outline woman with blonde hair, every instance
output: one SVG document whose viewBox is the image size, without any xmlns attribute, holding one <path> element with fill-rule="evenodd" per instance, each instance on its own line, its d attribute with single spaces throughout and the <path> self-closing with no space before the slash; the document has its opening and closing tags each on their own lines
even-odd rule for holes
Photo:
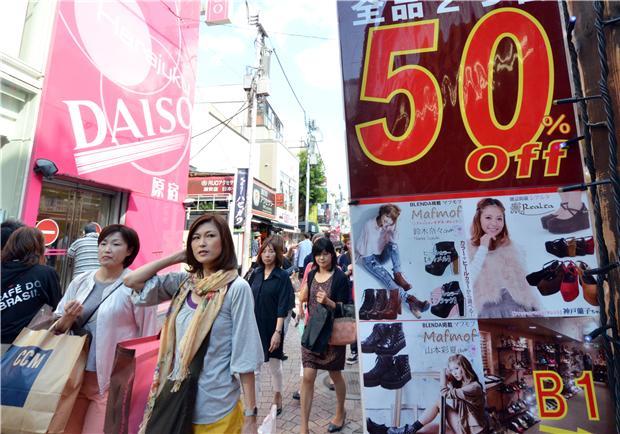
<svg viewBox="0 0 620 434">
<path fill-rule="evenodd" d="M 451 404 L 446 403 L 445 418 L 451 429 L 457 434 L 479 434 L 487 431 L 487 421 L 485 413 L 485 397 L 483 387 L 469 360 L 461 354 L 454 354 L 448 358 L 448 366 L 440 377 L 440 393 L 443 398 L 451 400 Z M 415 421 L 407 433 L 414 434 L 420 430 L 423 426 L 433 421 L 440 411 L 441 405 L 441 399 L 436 404 L 426 409 L 419 420 Z"/>
<path fill-rule="evenodd" d="M 523 263 L 524 253 L 510 238 L 505 218 L 505 209 L 500 200 L 492 198 L 483 198 L 477 204 L 476 210 L 471 229 L 471 237 L 468 247 L 468 254 L 470 262 L 469 271 L 473 283 L 474 301 L 479 318 L 497 318 L 512 317 L 515 312 L 527 312 L 540 310 L 540 302 L 538 296 L 527 283 L 525 267 Z"/>
<path fill-rule="evenodd" d="M 226 221 L 219 215 L 205 214 L 194 221 L 189 230 L 185 249 L 168 257 L 146 264 L 125 277 L 125 284 L 135 290 L 133 301 L 138 305 L 156 305 L 163 301 L 172 299 L 161 335 L 161 341 L 154 379 L 139 433 L 240 433 L 244 426 L 249 430 L 256 431 L 255 372 L 263 362 L 263 351 L 254 313 L 254 304 L 251 290 L 247 282 L 238 276 L 233 240 Z M 158 271 L 183 262 L 188 264 L 189 270 L 156 275 Z M 243 387 L 245 406 L 241 405 L 241 387 Z"/>
</svg>

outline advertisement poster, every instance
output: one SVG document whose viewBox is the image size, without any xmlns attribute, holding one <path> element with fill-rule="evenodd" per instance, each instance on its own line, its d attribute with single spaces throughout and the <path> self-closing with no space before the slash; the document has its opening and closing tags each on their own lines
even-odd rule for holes
<svg viewBox="0 0 620 434">
<path fill-rule="evenodd" d="M 580 191 L 558 193 L 558 187 L 584 182 L 579 147 L 565 143 L 579 134 L 573 106 L 552 104 L 555 99 L 572 96 L 561 3 L 553 1 L 408 2 L 371 1 L 338 3 L 351 199 L 352 240 L 355 252 L 354 288 L 359 327 L 365 432 L 373 434 L 398 433 L 614 433 L 613 407 L 602 344 L 586 336 L 599 326 L 599 301 L 596 280 L 583 272 L 597 266 L 588 195 Z"/>
</svg>

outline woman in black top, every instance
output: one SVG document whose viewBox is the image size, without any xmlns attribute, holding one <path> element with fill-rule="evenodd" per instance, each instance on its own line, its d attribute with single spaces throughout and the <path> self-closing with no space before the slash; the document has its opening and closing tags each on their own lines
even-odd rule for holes
<svg viewBox="0 0 620 434">
<path fill-rule="evenodd" d="M 44 255 L 45 247 L 43 234 L 37 229 L 30 227 L 21 227 L 11 234 L 2 251 L 2 271 L 1 288 L 2 296 L 0 304 L 0 309 L 2 317 L 1 328 L 2 354 L 23 329 L 27 326 L 43 305 L 47 304 L 55 309 L 62 296 L 58 275 L 54 269 L 44 264 L 45 259 Z"/>
<path fill-rule="evenodd" d="M 277 406 L 277 415 L 282 412 L 282 367 L 284 332 L 284 321 L 288 313 L 294 305 L 294 294 L 292 285 L 288 274 L 281 268 L 283 259 L 282 244 L 270 236 L 263 243 L 259 251 L 257 261 L 258 265 L 251 277 L 250 281 L 255 303 L 255 314 L 264 353 L 264 361 L 269 367 L 273 381 L 274 397 L 273 403 Z M 257 386 L 257 396 L 261 395 Z M 260 381 L 256 380 L 259 386 Z"/>
<path fill-rule="evenodd" d="M 313 244 L 312 253 L 315 268 L 308 273 L 308 281 L 300 289 L 300 301 L 308 303 L 308 317 L 306 324 L 317 310 L 319 304 L 332 311 L 336 309 L 339 303 L 350 303 L 350 292 L 348 280 L 343 271 L 339 269 L 336 263 L 337 259 L 333 244 L 326 238 L 320 238 Z M 341 372 L 344 368 L 346 351 L 346 346 L 336 346 L 328 345 L 326 351 L 320 354 L 315 353 L 302 346 L 303 378 L 301 392 L 301 434 L 309 433 L 308 426 L 314 391 L 314 385 L 318 369 L 327 370 L 335 388 L 337 400 L 336 413 L 328 427 L 328 432 L 336 432 L 341 430 L 345 423 L 344 403 L 346 394 L 346 385 Z"/>
</svg>

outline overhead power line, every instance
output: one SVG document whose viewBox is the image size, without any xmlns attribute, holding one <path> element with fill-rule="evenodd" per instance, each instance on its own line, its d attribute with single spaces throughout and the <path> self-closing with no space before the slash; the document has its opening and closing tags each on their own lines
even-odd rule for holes
<svg viewBox="0 0 620 434">
<path fill-rule="evenodd" d="M 306 111 L 302 104 L 293 87 L 284 68 L 275 48 L 274 46 L 273 48 L 273 40 L 272 43 L 272 50 L 276 58 L 278 64 L 292 93 L 300 107 L 304 115 L 304 119 L 305 123 L 307 121 L 306 116 Z"/>
<path fill-rule="evenodd" d="M 249 108 L 249 106 L 244 103 L 242 108 L 237 112 L 233 115 L 224 121 L 220 121 L 219 123 L 212 127 L 192 137 L 193 138 L 212 130 L 222 124 L 222 127 L 206 144 L 195 153 L 193 157 L 190 158 L 190 161 L 197 157 L 224 129 L 226 129 L 231 120 L 236 116 Z"/>
<path fill-rule="evenodd" d="M 245 105 L 246 103 L 244 102 L 241 109 L 230 117 L 205 130 L 200 132 L 196 134 L 191 137 L 193 139 L 210 131 L 225 123 L 227 123 L 226 124 L 236 116 L 249 107 L 249 105 Z"/>
</svg>

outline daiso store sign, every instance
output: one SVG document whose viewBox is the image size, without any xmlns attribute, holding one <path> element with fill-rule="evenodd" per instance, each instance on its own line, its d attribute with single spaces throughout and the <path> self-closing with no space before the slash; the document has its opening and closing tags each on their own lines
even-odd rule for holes
<svg viewBox="0 0 620 434">
<path fill-rule="evenodd" d="M 93 185 L 129 193 L 125 223 L 140 231 L 142 243 L 148 227 L 181 231 L 184 223 L 182 201 L 186 196 L 192 106 L 196 76 L 196 57 L 200 0 L 87 0 L 61 0 L 58 4 L 34 144 L 32 162 L 41 157 L 52 160 L 59 168 L 57 176 L 84 181 Z M 32 174 L 28 182 L 24 218 L 29 221 L 36 219 L 42 179 Z M 164 246 L 160 245 L 151 251 L 161 251 Z"/>
</svg>

